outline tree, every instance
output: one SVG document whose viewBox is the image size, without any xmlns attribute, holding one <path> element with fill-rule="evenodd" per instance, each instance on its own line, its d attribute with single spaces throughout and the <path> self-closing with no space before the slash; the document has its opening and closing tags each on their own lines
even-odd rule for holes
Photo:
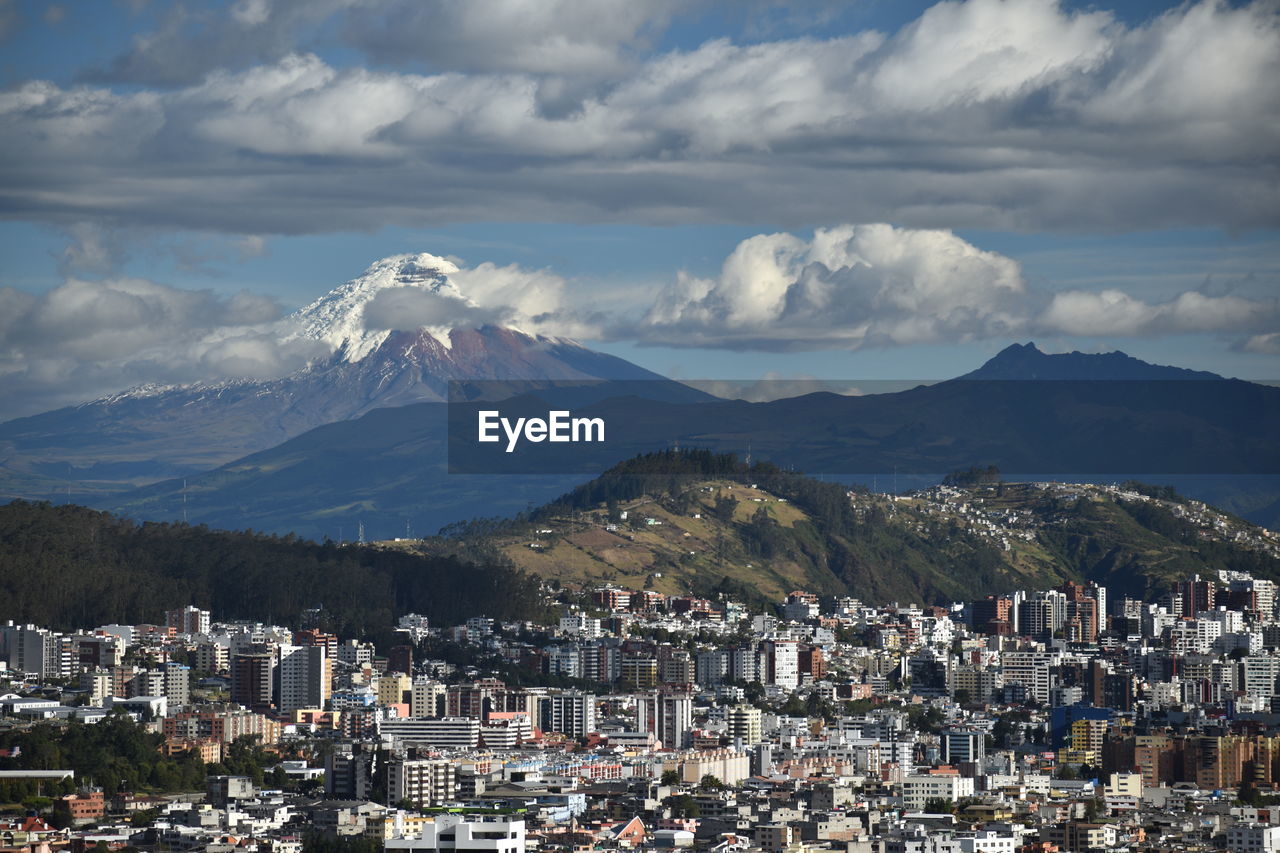
<svg viewBox="0 0 1280 853">
<path fill-rule="evenodd" d="M 660 784 L 664 786 L 674 786 L 680 784 L 680 778 L 678 772 L 674 770 L 666 770 L 661 774 Z"/>
<path fill-rule="evenodd" d="M 708 773 L 701 778 L 699 785 L 700 788 L 708 790 L 719 790 L 726 787 L 724 783 L 719 778 L 712 774 Z"/>
<path fill-rule="evenodd" d="M 1008 744 L 1009 740 L 1013 733 L 1014 729 L 1012 722 L 1005 716 L 1000 716 L 994 723 L 991 730 L 991 736 L 996 746 L 1004 746 Z"/>
<path fill-rule="evenodd" d="M 668 798 L 665 802 L 672 811 L 673 816 L 679 818 L 696 818 L 700 817 L 700 808 L 694 800 L 689 794 L 680 794 Z"/>
<path fill-rule="evenodd" d="M 130 817 L 130 825 L 134 827 L 143 827 L 148 826 L 155 821 L 159 814 L 159 809 L 148 809 L 134 812 Z"/>
<path fill-rule="evenodd" d="M 726 495 L 721 495 L 716 498 L 712 511 L 715 518 L 724 523 L 729 523 L 733 521 L 738 502 L 736 498 Z"/>
</svg>

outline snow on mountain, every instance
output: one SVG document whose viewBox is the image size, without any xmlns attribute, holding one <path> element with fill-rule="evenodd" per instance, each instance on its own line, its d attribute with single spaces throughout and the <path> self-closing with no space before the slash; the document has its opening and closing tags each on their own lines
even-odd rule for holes
<svg viewBox="0 0 1280 853">
<path fill-rule="evenodd" d="M 411 253 L 392 256 L 373 262 L 362 275 L 343 284 L 293 314 L 288 322 L 300 328 L 294 334 L 330 345 L 338 361 L 357 362 L 376 351 L 390 336 L 391 331 L 365 328 L 364 309 L 379 292 L 390 288 L 405 287 L 420 288 L 427 292 L 457 299 L 461 308 L 474 307 L 473 303 L 462 294 L 449 276 L 458 273 L 458 267 L 450 261 L 428 253 Z M 450 345 L 449 329 L 431 328 L 428 332 L 447 349 Z"/>
<path fill-rule="evenodd" d="M 446 400 L 450 381 L 662 380 L 660 376 L 617 357 L 594 351 L 570 339 L 527 334 L 509 323 L 546 303 L 535 279 L 529 294 L 524 277 L 488 269 L 479 277 L 434 254 L 420 253 L 388 257 L 271 327 L 280 342 L 307 343 L 315 350 L 306 366 L 276 378 L 238 378 L 178 385 L 143 385 L 87 403 L 0 423 L 0 490 L 16 496 L 42 498 L 65 493 L 67 477 L 75 490 L 110 490 L 203 472 L 278 444 L 317 427 L 355 418 L 375 409 Z M 366 323 L 366 314 L 380 294 L 407 288 L 390 303 L 414 305 L 415 288 L 428 295 L 430 324 L 424 327 L 380 302 L 374 317 L 401 327 L 388 330 Z"/>
</svg>

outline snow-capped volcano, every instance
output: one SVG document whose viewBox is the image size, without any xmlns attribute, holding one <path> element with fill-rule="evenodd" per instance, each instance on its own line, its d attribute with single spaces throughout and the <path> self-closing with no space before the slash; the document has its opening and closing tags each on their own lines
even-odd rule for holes
<svg viewBox="0 0 1280 853">
<path fill-rule="evenodd" d="M 391 330 L 367 328 L 364 310 L 379 293 L 392 288 L 417 288 L 431 294 L 458 300 L 459 309 L 474 307 L 449 277 L 459 272 L 459 268 L 449 260 L 427 253 L 392 255 L 371 264 L 362 275 L 343 284 L 294 313 L 288 321 L 298 329 L 297 335 L 327 344 L 340 361 L 357 362 L 376 351 L 391 334 Z M 430 328 L 430 333 L 445 346 L 449 345 L 448 328 Z"/>
<path fill-rule="evenodd" d="M 449 260 L 426 253 L 389 256 L 294 313 L 276 328 L 280 339 L 303 338 L 324 343 L 324 352 L 304 368 L 281 378 L 139 388 L 95 401 L 0 424 L 0 491 L 16 496 L 41 497 L 64 493 L 69 471 L 73 491 L 141 483 L 203 471 L 275 445 L 318 426 L 351 419 L 374 409 L 446 399 L 449 380 L 663 380 L 660 376 L 615 357 L 596 352 L 568 339 L 531 334 L 491 320 L 498 316 L 523 316 L 527 311 L 498 312 L 482 309 L 453 278 L 463 272 Z M 429 293 L 438 325 L 416 326 L 410 321 L 392 331 L 367 322 L 366 312 L 381 296 L 401 291 Z M 486 290 L 488 302 L 518 304 L 527 294 L 504 283 L 505 291 Z M 485 283 L 470 278 L 466 285 L 481 290 Z"/>
</svg>

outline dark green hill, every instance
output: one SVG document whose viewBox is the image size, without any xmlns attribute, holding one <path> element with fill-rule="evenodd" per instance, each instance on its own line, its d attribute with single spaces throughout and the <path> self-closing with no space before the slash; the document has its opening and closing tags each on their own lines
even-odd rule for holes
<svg viewBox="0 0 1280 853">
<path fill-rule="evenodd" d="M 192 604 L 210 609 L 215 619 L 252 619 L 296 626 L 304 610 L 322 608 L 322 626 L 345 637 L 370 635 L 387 630 L 399 614 L 421 612 L 440 624 L 455 624 L 479 613 L 499 618 L 529 618 L 541 615 L 539 580 L 497 563 L 479 565 L 448 557 L 432 557 L 366 546 L 324 544 L 251 532 L 226 532 L 180 524 L 138 523 L 78 506 L 16 501 L 0 507 L 0 618 L 65 629 L 90 627 L 115 622 L 127 624 L 162 621 L 165 610 Z"/>
</svg>

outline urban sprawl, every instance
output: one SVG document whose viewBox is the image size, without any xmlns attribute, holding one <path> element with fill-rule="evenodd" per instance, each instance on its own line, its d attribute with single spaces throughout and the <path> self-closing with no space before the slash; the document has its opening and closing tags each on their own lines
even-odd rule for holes
<svg viewBox="0 0 1280 853">
<path fill-rule="evenodd" d="M 146 780 L 85 778 L 66 766 L 38 766 L 16 746 L 0 752 L 0 788 L 33 808 L 3 820 L 4 846 L 32 851 L 138 849 L 301 852 L 304 848 L 485 851 L 692 848 L 715 851 L 941 853 L 998 853 L 1103 850 L 1280 850 L 1280 631 L 1276 584 L 1243 574 L 1187 577 L 1154 602 L 1109 598 L 1106 588 L 1085 583 L 983 598 L 946 607 L 878 606 L 795 591 L 769 614 L 751 613 L 743 604 L 603 586 L 581 592 L 545 589 L 563 615 L 554 626 L 477 618 L 446 628 L 406 614 L 384 657 L 371 644 L 326 633 L 318 610 L 301 629 L 240 622 L 210 623 L 210 612 L 193 607 L 167 612 L 156 625 L 106 625 L 67 635 L 29 624 L 0 626 L 3 733 L 65 732 L 126 723 L 150 734 L 162 755 L 207 767 L 202 790 L 160 793 Z M 258 758 L 250 771 L 216 773 L 249 754 Z M 336 846 L 314 848 L 318 832 Z"/>
</svg>

